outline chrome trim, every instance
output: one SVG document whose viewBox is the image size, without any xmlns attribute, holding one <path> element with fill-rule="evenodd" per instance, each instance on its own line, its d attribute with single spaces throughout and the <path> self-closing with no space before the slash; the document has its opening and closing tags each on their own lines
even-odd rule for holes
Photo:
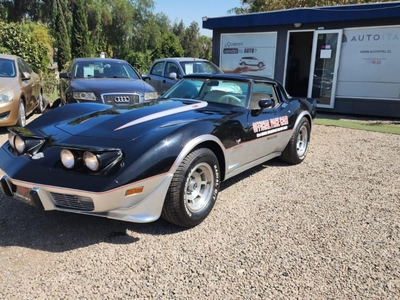
<svg viewBox="0 0 400 300">
<path fill-rule="evenodd" d="M 111 104 L 135 104 L 140 103 L 140 94 L 135 92 L 131 93 L 105 93 L 101 94 L 101 99 L 103 103 L 110 104 L 110 102 L 112 102 Z M 112 97 L 112 99 L 107 99 L 108 97 Z M 130 96 L 131 97 L 133 98 L 131 100 Z"/>
<path fill-rule="evenodd" d="M 231 172 L 227 174 L 226 173 L 225 180 L 226 180 L 235 176 L 245 171 L 261 164 L 262 163 L 272 159 L 281 155 L 281 152 L 275 152 L 258 159 L 246 164 L 239 167 L 235 169 Z"/>
<path fill-rule="evenodd" d="M 99 193 L 87 191 L 31 183 L 12 179 L 7 176 L 7 185 L 15 185 L 31 189 L 36 191 L 44 210 L 53 210 L 98 216 L 114 219 L 138 223 L 145 223 L 155 221 L 160 217 L 166 194 L 173 176 L 165 173 L 140 181 L 136 182 L 108 191 Z M 59 194 L 61 197 L 87 199 L 91 199 L 94 205 L 93 211 L 84 210 L 74 207 L 62 207 L 56 204 L 60 204 L 54 201 L 54 194 Z M 137 194 L 125 196 L 126 191 L 143 186 L 143 191 Z"/>
</svg>

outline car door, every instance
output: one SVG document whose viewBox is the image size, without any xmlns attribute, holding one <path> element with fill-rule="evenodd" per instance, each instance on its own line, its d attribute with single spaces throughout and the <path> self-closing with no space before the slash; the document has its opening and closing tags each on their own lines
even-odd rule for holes
<svg viewBox="0 0 400 300">
<path fill-rule="evenodd" d="M 160 61 L 158 61 L 153 64 L 149 72 L 149 76 L 147 77 L 145 81 L 149 84 L 156 90 L 158 94 L 162 95 L 162 82 L 164 79 L 163 73 L 165 64 L 164 60 Z"/>
<path fill-rule="evenodd" d="M 61 104 L 66 104 L 67 102 L 67 96 L 66 94 L 71 84 L 72 76 L 73 76 L 72 71 L 73 70 L 75 69 L 75 63 L 74 63 L 66 70 L 68 71 L 64 73 L 60 73 L 60 85 L 59 83 L 60 90 L 60 94 Z"/>
<path fill-rule="evenodd" d="M 290 118 L 291 114 L 288 104 L 282 101 L 278 92 L 275 84 L 271 83 L 260 83 L 254 85 L 250 100 L 250 109 L 248 117 L 248 123 L 249 127 L 247 140 L 248 140 L 250 145 L 248 156 L 248 163 L 267 156 L 271 154 L 283 151 L 292 134 L 290 122 L 294 122 L 294 118 Z M 271 101 L 271 106 L 262 109 L 259 105 L 259 100 Z"/>
<path fill-rule="evenodd" d="M 37 105 L 38 95 L 38 89 L 40 92 L 40 81 L 39 77 L 25 61 L 19 58 L 17 61 L 22 87 L 23 92 L 25 96 L 26 106 L 26 112 L 28 113 L 32 111 Z"/>
<path fill-rule="evenodd" d="M 163 93 L 173 86 L 183 75 L 180 71 L 179 65 L 175 62 L 171 61 L 167 61 L 165 65 L 164 72 L 164 77 L 161 83 L 161 87 L 162 93 Z M 173 73 L 177 74 L 176 75 L 176 78 L 171 78 L 171 76 L 169 76 Z"/>
</svg>

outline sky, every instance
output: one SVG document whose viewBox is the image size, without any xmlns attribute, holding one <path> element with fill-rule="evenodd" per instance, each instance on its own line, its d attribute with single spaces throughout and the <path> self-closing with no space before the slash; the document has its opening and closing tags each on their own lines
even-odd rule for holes
<svg viewBox="0 0 400 300">
<path fill-rule="evenodd" d="M 194 20 L 198 23 L 201 35 L 212 36 L 212 30 L 202 28 L 202 16 L 213 17 L 230 16 L 227 11 L 235 7 L 240 7 L 240 0 L 155 0 L 155 6 L 154 13 L 163 13 L 167 15 L 171 21 L 171 25 L 176 21 L 178 24 L 182 19 L 187 28 Z"/>
</svg>

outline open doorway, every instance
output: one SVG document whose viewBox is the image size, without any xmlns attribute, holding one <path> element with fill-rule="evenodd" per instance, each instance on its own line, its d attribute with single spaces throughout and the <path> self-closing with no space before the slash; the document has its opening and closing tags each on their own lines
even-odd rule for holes
<svg viewBox="0 0 400 300">
<path fill-rule="evenodd" d="M 290 95 L 300 97 L 307 97 L 310 69 L 312 54 L 313 39 L 314 31 L 289 31 L 288 51 L 287 55 L 286 74 L 285 87 Z"/>
</svg>

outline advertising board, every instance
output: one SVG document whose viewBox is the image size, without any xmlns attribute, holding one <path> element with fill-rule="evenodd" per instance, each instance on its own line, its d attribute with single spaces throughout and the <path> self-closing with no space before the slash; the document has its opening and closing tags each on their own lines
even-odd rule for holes
<svg viewBox="0 0 400 300">
<path fill-rule="evenodd" d="M 251 33 L 229 34 L 222 34 L 221 37 L 220 62 L 220 68 L 226 73 L 241 73 L 253 75 L 265 76 L 274 78 L 275 59 L 277 32 L 269 32 L 267 33 Z"/>
<path fill-rule="evenodd" d="M 383 27 L 348 29 L 344 30 L 338 76 L 336 97 L 359 98 L 384 99 L 400 99 L 400 72 L 398 67 L 400 64 L 400 27 Z"/>
</svg>

